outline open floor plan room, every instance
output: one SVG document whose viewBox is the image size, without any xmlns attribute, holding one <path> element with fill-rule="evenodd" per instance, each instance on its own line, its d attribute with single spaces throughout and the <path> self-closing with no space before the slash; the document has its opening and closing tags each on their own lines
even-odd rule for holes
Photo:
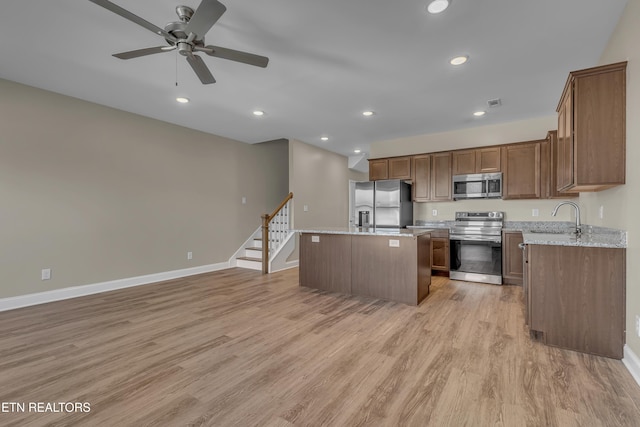
<svg viewBox="0 0 640 427">
<path fill-rule="evenodd" d="M 521 286 L 495 286 L 434 277 L 429 296 L 417 307 L 364 297 L 340 295 L 298 286 L 298 268 L 268 275 L 237 268 L 0 313 L 1 402 L 86 402 L 91 410 L 69 413 L 16 411 L 0 414 L 2 426 L 81 425 L 341 426 L 371 425 L 458 426 L 637 426 L 640 419 L 640 390 L 621 361 L 546 346 L 530 340 L 524 317 Z"/>
</svg>

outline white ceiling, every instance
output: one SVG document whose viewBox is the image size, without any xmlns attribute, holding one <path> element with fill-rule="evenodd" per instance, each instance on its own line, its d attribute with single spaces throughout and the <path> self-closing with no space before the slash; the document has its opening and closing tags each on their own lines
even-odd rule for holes
<svg viewBox="0 0 640 427">
<path fill-rule="evenodd" d="M 450 8 L 438 16 L 424 12 L 428 0 L 222 0 L 228 10 L 206 35 L 206 43 L 268 56 L 271 62 L 265 69 L 202 55 L 218 83 L 203 86 L 183 59 L 175 51 L 123 61 L 110 54 L 165 44 L 163 38 L 86 0 L 18 0 L 3 2 L 0 17 L 0 77 L 142 115 L 250 143 L 290 137 L 350 156 L 357 147 L 366 152 L 371 142 L 554 114 L 568 71 L 595 66 L 626 4 L 626 0 L 453 0 Z M 177 19 L 174 6 L 182 3 L 197 9 L 200 0 L 112 0 L 119 5 L 158 26 Z M 468 63 L 456 69 L 447 61 L 456 55 L 470 55 Z M 488 110 L 486 100 L 501 97 L 503 107 Z M 192 102 L 182 106 L 173 101 L 178 94 L 189 97 Z M 489 111 L 482 119 L 474 118 L 471 113 L 481 108 Z M 251 115 L 254 108 L 266 111 L 261 119 Z M 369 119 L 360 114 L 369 108 L 377 113 Z M 322 135 L 330 136 L 328 142 L 319 141 Z"/>
</svg>

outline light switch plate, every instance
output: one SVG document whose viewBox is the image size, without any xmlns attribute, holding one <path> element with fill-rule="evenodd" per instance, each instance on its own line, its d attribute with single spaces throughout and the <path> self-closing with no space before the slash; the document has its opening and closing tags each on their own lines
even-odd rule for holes
<svg viewBox="0 0 640 427">
<path fill-rule="evenodd" d="M 308 205 L 304 205 L 303 208 L 304 212 L 308 212 L 309 210 L 309 209 Z"/>
<path fill-rule="evenodd" d="M 532 216 L 534 217 L 538 217 L 539 215 L 539 209 L 535 208 L 533 209 L 532 210 Z"/>
<path fill-rule="evenodd" d="M 389 247 L 400 247 L 400 243 L 399 240 L 395 239 L 390 239 L 389 242 Z"/>
</svg>

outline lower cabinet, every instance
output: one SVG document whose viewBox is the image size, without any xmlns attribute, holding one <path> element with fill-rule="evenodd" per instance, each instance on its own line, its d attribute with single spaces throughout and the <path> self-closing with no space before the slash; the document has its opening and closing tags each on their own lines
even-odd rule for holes
<svg viewBox="0 0 640 427">
<path fill-rule="evenodd" d="M 434 272 L 439 272 L 446 275 L 448 274 L 450 267 L 449 261 L 450 257 L 449 234 L 448 230 L 444 229 L 445 230 L 435 230 L 431 232 L 431 267 Z"/>
<path fill-rule="evenodd" d="M 521 232 L 510 232 L 503 232 L 502 241 L 502 252 L 503 284 L 514 285 L 523 285 L 523 252 L 518 245 L 523 243 L 523 237 Z"/>
<path fill-rule="evenodd" d="M 530 333 L 548 345 L 569 349 L 596 355 L 619 359 L 623 357 L 625 321 L 625 280 L 626 249 L 612 248 L 539 245 L 527 245 L 526 298 Z"/>
</svg>

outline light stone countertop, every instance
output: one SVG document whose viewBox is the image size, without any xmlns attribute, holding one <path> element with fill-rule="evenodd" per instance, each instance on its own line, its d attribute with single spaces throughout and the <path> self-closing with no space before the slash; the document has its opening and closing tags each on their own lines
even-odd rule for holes
<svg viewBox="0 0 640 427">
<path fill-rule="evenodd" d="M 416 237 L 423 234 L 428 233 L 428 230 L 422 229 L 409 229 L 362 227 L 321 227 L 323 228 L 303 229 L 296 229 L 295 232 L 313 234 L 331 234 L 354 235 L 379 236 L 406 237 Z"/>
<path fill-rule="evenodd" d="M 579 237 L 572 233 L 576 224 L 572 222 L 525 221 L 521 222 L 506 222 L 503 231 L 521 231 L 523 235 L 524 244 L 591 247 L 614 248 L 627 248 L 627 239 L 626 232 L 621 230 L 587 225 L 583 225 L 583 232 Z"/>
</svg>

